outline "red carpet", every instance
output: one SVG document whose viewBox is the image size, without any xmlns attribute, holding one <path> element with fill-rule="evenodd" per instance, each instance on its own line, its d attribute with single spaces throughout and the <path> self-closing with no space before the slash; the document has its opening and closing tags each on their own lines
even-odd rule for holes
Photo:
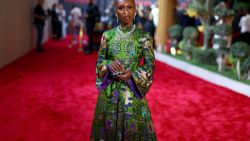
<svg viewBox="0 0 250 141">
<path fill-rule="evenodd" d="M 9 65 L 0 70 L 0 141 L 88 141 L 97 97 L 97 91 L 95 87 L 95 65 L 96 53 L 88 56 L 78 52 L 76 48 L 66 48 L 66 41 L 59 43 L 50 41 L 46 46 L 44 53 L 37 53 L 33 51 Z M 250 137 L 250 98 L 241 95 L 220 87 L 211 84 L 168 66 L 157 61 L 153 87 L 147 97 L 147 98 L 152 115 L 157 137 L 159 141 L 247 141 Z"/>
</svg>

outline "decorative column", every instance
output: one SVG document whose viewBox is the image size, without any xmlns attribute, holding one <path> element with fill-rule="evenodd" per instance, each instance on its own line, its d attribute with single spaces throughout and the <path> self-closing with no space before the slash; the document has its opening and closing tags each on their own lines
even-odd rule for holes
<svg viewBox="0 0 250 141">
<path fill-rule="evenodd" d="M 156 34 L 156 39 L 157 51 L 161 52 L 165 52 L 166 41 L 168 37 L 168 30 L 175 22 L 175 14 L 176 0 L 158 0 L 159 12 L 159 20 L 157 29 Z"/>
</svg>

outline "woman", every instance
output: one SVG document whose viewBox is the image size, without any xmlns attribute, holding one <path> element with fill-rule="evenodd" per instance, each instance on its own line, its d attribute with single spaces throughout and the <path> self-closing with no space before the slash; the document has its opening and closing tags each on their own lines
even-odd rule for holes
<svg viewBox="0 0 250 141">
<path fill-rule="evenodd" d="M 132 141 L 142 141 L 146 140 L 151 141 L 155 141 L 156 139 L 150 114 L 145 97 L 152 83 L 152 78 L 154 67 L 154 54 L 152 44 L 153 41 L 151 36 L 147 33 L 142 32 L 142 31 L 134 26 L 133 21 L 136 14 L 135 1 L 133 0 L 116 0 L 116 14 L 120 24 L 117 28 L 104 32 L 98 55 L 96 67 L 97 79 L 96 83 L 99 91 L 99 95 L 93 122 L 92 126 L 91 137 L 91 141 L 115 141 L 125 140 Z M 140 66 L 140 60 L 144 57 L 144 64 Z"/>
</svg>

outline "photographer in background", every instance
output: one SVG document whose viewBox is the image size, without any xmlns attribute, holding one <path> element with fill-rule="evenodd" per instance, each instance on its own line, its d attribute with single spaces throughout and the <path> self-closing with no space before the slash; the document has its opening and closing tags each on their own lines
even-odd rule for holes
<svg viewBox="0 0 250 141">
<path fill-rule="evenodd" d="M 37 36 L 36 51 L 39 52 L 43 52 L 44 50 L 42 46 L 43 33 L 44 29 L 45 22 L 46 18 L 45 12 L 43 8 L 43 6 L 44 0 L 38 0 L 36 6 L 34 7 L 33 16 L 33 24 L 35 25 L 37 32 Z"/>
</svg>

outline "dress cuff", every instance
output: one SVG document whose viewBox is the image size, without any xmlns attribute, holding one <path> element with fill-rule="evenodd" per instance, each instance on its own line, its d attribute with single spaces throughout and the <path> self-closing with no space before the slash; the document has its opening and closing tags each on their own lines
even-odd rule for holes
<svg viewBox="0 0 250 141">
<path fill-rule="evenodd" d="M 143 99 L 143 97 L 136 85 L 135 81 L 134 80 L 133 76 L 131 76 L 131 78 L 126 81 L 129 86 L 131 90 L 134 94 L 136 98 L 141 99 Z"/>
<path fill-rule="evenodd" d="M 100 91 L 106 89 L 104 88 L 108 88 L 107 87 L 111 82 L 112 84 L 112 82 L 114 79 L 114 77 L 109 65 L 107 65 L 107 72 L 104 77 L 102 83 L 98 86 L 98 90 Z"/>
</svg>

